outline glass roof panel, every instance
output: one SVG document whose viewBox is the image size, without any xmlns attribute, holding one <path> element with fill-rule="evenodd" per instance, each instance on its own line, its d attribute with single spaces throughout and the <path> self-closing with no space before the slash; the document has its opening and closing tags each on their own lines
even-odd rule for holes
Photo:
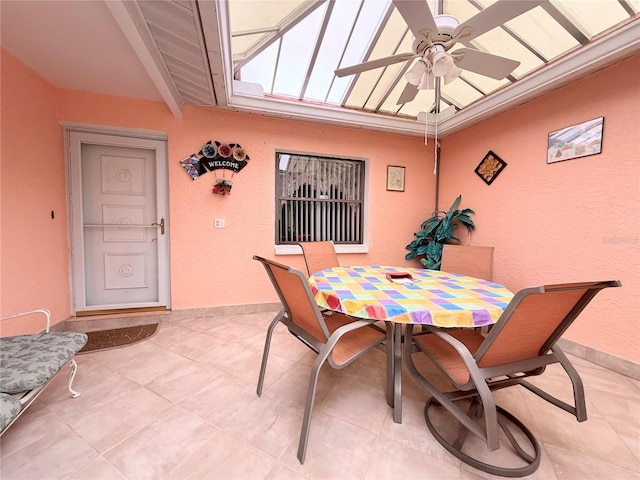
<svg viewBox="0 0 640 480">
<path fill-rule="evenodd" d="M 458 77 L 449 84 L 443 87 L 443 94 L 450 98 L 457 105 L 465 106 L 483 97 L 482 93 L 477 90 Z"/>
<path fill-rule="evenodd" d="M 411 45 L 412 47 L 413 37 L 401 16 L 400 16 L 395 9 L 381 35 L 371 56 L 372 59 L 381 58 L 395 54 L 412 52 Z M 376 109 L 378 105 L 389 92 L 389 90 L 393 83 L 397 81 L 403 71 L 407 66 L 407 61 L 403 61 L 389 66 L 385 69 L 379 69 L 383 72 L 378 82 L 375 86 L 370 97 L 366 101 L 366 107 Z M 400 82 L 404 88 L 405 81 L 403 77 Z"/>
<path fill-rule="evenodd" d="M 339 2 L 334 5 L 333 11 L 324 36 L 324 40 L 319 50 L 306 92 L 304 97 L 318 101 L 326 101 L 335 76 L 334 71 L 338 66 L 341 54 L 344 50 L 352 26 L 358 12 L 359 2 Z M 342 92 L 333 103 L 339 103 L 349 82 L 348 78 L 342 85 Z"/>
<path fill-rule="evenodd" d="M 498 80 L 466 70 L 468 71 L 464 71 L 460 77 L 479 89 L 485 94 L 496 90 L 505 85 L 510 83 L 509 79 Z M 458 84 L 454 82 L 444 87 L 446 91 L 453 88 Z"/>
<path fill-rule="evenodd" d="M 551 3 L 558 7 L 571 20 L 585 28 L 590 38 L 627 19 L 628 15 L 619 2 L 612 2 L 605 0 L 583 0 L 563 1 L 551 0 Z"/>
<path fill-rule="evenodd" d="M 340 78 L 334 75 L 334 69 L 411 51 L 412 36 L 402 18 L 389 0 L 231 0 L 227 0 L 232 36 L 232 54 L 236 60 L 249 59 L 241 68 L 239 79 L 260 84 L 269 93 L 388 114 L 414 115 L 432 109 L 435 98 L 434 90 L 420 90 L 413 101 L 402 106 L 396 103 L 406 84 L 403 76 L 412 62 L 404 62 Z M 458 79 L 442 87 L 442 109 L 451 104 L 461 109 L 542 67 L 548 62 L 580 47 L 582 43 L 628 20 L 640 10 L 640 0 L 552 0 L 545 6 L 539 6 L 471 40 L 469 46 L 485 52 L 519 61 L 520 65 L 506 79 L 498 80 L 465 70 Z M 497 1 L 519 1 L 515 0 L 424 0 L 430 9 L 443 8 L 443 13 L 454 15 L 461 24 Z M 333 8 L 313 66 L 309 67 L 329 3 Z M 270 46 L 252 58 L 265 44 Z M 465 46 L 458 43 L 452 50 Z"/>
<path fill-rule="evenodd" d="M 461 23 L 466 21 L 478 13 L 481 10 L 466 0 L 458 0 L 454 1 L 448 0 L 443 1 L 443 14 L 453 15 Z M 484 1 L 484 8 L 494 2 Z"/>
<path fill-rule="evenodd" d="M 520 38 L 530 45 L 548 61 L 555 58 L 576 47 L 579 46 L 579 42 L 547 13 L 543 8 L 536 8 L 524 15 L 507 22 L 507 26 L 513 30 Z"/>
<path fill-rule="evenodd" d="M 324 15 L 326 6 L 318 8 L 292 28 L 283 38 L 273 89 L 273 94 L 297 97 L 300 95 L 315 43 Z M 309 37 L 315 40 L 309 42 Z"/>
<path fill-rule="evenodd" d="M 260 84 L 266 93 L 272 93 L 273 81 L 279 46 L 279 42 L 275 42 L 269 46 L 241 69 L 240 79 L 244 81 Z"/>
<path fill-rule="evenodd" d="M 303 0 L 280 0 L 275 2 L 260 0 L 243 0 L 239 1 L 229 1 L 229 17 L 230 29 L 232 33 L 232 50 L 235 55 L 244 52 L 255 43 L 255 36 L 237 36 L 237 32 L 244 32 L 259 29 L 266 29 L 274 27 L 280 22 L 306 2 Z"/>
<path fill-rule="evenodd" d="M 480 50 L 496 55 L 520 61 L 521 63 L 512 73 L 511 75 L 518 78 L 543 65 L 543 61 L 501 28 L 496 28 L 474 39 L 470 43 Z"/>
<path fill-rule="evenodd" d="M 388 98 L 381 107 L 380 110 L 386 113 L 393 113 L 397 112 L 404 115 L 417 116 L 419 112 L 425 112 L 433 108 L 435 100 L 435 90 L 419 90 L 414 100 L 403 105 L 397 105 L 397 101 L 401 94 L 405 86 L 405 82 L 400 82 L 392 91 Z"/>
</svg>

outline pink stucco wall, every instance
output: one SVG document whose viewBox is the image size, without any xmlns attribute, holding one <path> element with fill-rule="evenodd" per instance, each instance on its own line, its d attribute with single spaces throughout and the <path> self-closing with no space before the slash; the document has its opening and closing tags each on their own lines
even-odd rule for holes
<svg viewBox="0 0 640 480">
<path fill-rule="evenodd" d="M 575 281 L 620 279 L 624 287 L 602 291 L 565 335 L 571 340 L 636 362 L 640 361 L 640 221 L 640 56 L 636 56 L 442 140 L 442 157 L 441 206 L 447 207 L 458 194 L 462 194 L 464 206 L 474 209 L 477 228 L 470 243 L 495 245 L 495 276 L 497 281 L 515 289 L 547 283 Z M 602 154 L 551 164 L 546 163 L 547 136 L 549 132 L 601 116 L 605 119 Z M 489 187 L 473 172 L 489 149 L 509 164 Z"/>
<path fill-rule="evenodd" d="M 56 89 L 3 50 L 2 81 L 2 314 L 43 306 L 54 308 L 54 321 L 64 320 L 69 314 L 67 219 L 57 213 L 66 209 L 61 122 L 164 131 L 168 137 L 172 306 L 177 309 L 276 301 L 276 297 L 260 265 L 250 259 L 253 254 L 273 257 L 275 149 L 364 158 L 369 160 L 369 254 L 342 255 L 342 264 L 405 264 L 404 247 L 434 207 L 433 146 L 424 147 L 423 139 L 210 109 L 187 108 L 183 119 L 174 118 L 162 103 Z M 470 243 L 496 245 L 496 279 L 513 289 L 543 283 L 591 279 L 621 279 L 625 287 L 603 292 L 568 334 L 572 340 L 638 363 L 638 323 L 635 313 L 639 310 L 638 173 L 638 77 L 639 65 L 636 57 L 442 140 L 441 190 L 440 207 L 445 209 L 458 194 L 463 194 L 463 206 L 475 208 L 477 229 Z M 237 175 L 231 197 L 213 196 L 211 174 L 192 183 L 177 162 L 198 149 L 208 139 L 241 143 L 251 157 L 250 165 Z M 604 152 L 600 155 L 549 165 L 545 164 L 547 132 L 599 116 L 605 116 Z M 510 164 L 489 188 L 472 171 L 490 148 Z M 387 164 L 407 166 L 407 185 L 404 193 L 385 191 Z M 28 176 L 14 164 L 32 148 L 38 148 Z M 51 239 L 42 255 L 11 255 L 11 250 L 35 251 L 47 237 Z M 301 256 L 279 257 L 280 261 L 302 268 Z M 213 218 L 225 218 L 226 229 L 213 230 Z M 39 168 L 44 160 L 54 171 L 45 172 Z M 56 209 L 56 220 L 50 220 L 50 209 Z"/>
<path fill-rule="evenodd" d="M 49 104 L 56 104 L 57 111 L 44 114 L 47 125 L 24 123 L 13 125 L 13 129 L 22 129 L 28 138 L 38 137 L 40 129 L 58 130 L 60 144 L 46 147 L 59 158 L 57 191 L 64 201 L 62 134 L 58 122 L 66 122 L 161 131 L 168 135 L 172 309 L 180 309 L 277 301 L 276 296 L 260 264 L 252 260 L 254 253 L 274 258 L 275 168 L 275 149 L 364 158 L 369 162 L 369 253 L 344 255 L 340 258 L 344 264 L 369 263 L 404 264 L 405 246 L 413 237 L 414 232 L 432 206 L 435 182 L 428 166 L 433 164 L 433 154 L 425 149 L 421 138 L 370 132 L 352 128 L 342 128 L 211 109 L 187 108 L 183 119 L 174 118 L 162 103 L 57 89 L 49 87 Z M 250 164 L 235 177 L 232 196 L 224 197 L 212 195 L 213 173 L 192 182 L 179 164 L 180 160 L 197 151 L 209 139 L 242 144 L 250 157 Z M 3 94 L 3 119 L 10 123 L 13 110 L 28 110 L 34 116 L 42 115 L 42 108 L 36 108 L 27 100 L 31 93 L 28 80 L 43 83 L 35 74 L 9 54 L 3 51 L 3 79 L 14 84 L 16 100 L 6 112 Z M 21 219 L 13 216 L 15 206 L 42 193 L 27 186 L 9 196 L 3 193 L 3 228 L 6 219 L 18 223 Z M 388 164 L 406 166 L 407 175 L 405 192 L 386 192 L 386 168 Z M 8 252 L 3 251 L 2 276 L 8 276 L 15 270 L 37 283 L 39 263 L 18 262 L 5 266 L 4 258 Z M 42 305 L 36 294 L 20 300 L 2 291 L 2 299 L 8 313 Z M 64 273 L 65 279 L 40 288 L 59 288 L 59 297 L 68 302 L 68 263 L 66 257 L 55 268 Z M 7 143 L 7 154 L 3 156 L 3 176 L 7 159 L 19 157 L 30 142 L 23 139 Z M 15 234 L 3 233 L 18 245 L 37 235 L 35 227 L 25 228 Z M 301 256 L 286 256 L 279 259 L 302 269 L 304 264 Z M 225 218 L 226 229 L 213 229 L 214 218 Z M 7 183 L 20 173 L 8 170 Z M 68 309 L 55 317 L 58 322 L 68 316 Z M 66 225 L 62 231 L 66 239 Z"/>
<path fill-rule="evenodd" d="M 422 220 L 426 206 L 432 201 L 435 183 L 432 175 L 422 167 L 433 160 L 425 150 L 422 139 L 286 120 L 200 108 L 187 108 L 183 119 L 174 119 L 164 106 L 154 103 L 60 90 L 58 118 L 67 121 L 167 131 L 168 137 L 169 180 L 171 228 L 171 285 L 172 307 L 178 309 L 277 301 L 261 265 L 251 259 L 256 254 L 274 258 L 275 172 L 275 149 L 367 158 L 370 166 L 369 189 L 370 254 L 342 255 L 340 262 L 364 264 L 378 263 L 403 264 L 406 244 L 412 239 L 415 228 Z M 209 139 L 242 144 L 252 160 L 234 179 L 233 193 L 228 197 L 213 195 L 211 191 L 215 178 L 212 173 L 192 182 L 179 164 L 180 160 L 197 151 Z M 406 191 L 401 193 L 386 191 L 386 167 L 389 163 L 407 167 Z M 304 264 L 301 255 L 279 259 L 302 269 Z M 214 218 L 225 218 L 226 229 L 213 229 Z"/>
<path fill-rule="evenodd" d="M 63 151 L 63 130 L 56 120 L 56 101 L 55 88 L 25 68 L 2 49 L 1 89 L 1 213 L 2 235 L 0 241 L 0 316 L 45 307 L 50 309 L 54 318 L 58 320 L 66 318 L 70 312 L 69 251 L 67 236 L 67 207 L 65 191 L 65 167 Z M 4 324 L 3 334 L 15 333 L 15 324 Z M 36 320 L 24 319 L 23 327 L 29 330 Z"/>
</svg>

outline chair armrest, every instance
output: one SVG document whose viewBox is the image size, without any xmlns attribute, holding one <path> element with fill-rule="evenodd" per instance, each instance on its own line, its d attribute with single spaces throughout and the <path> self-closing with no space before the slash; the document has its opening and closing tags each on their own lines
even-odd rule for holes
<svg viewBox="0 0 640 480">
<path fill-rule="evenodd" d="M 50 327 L 50 310 L 42 308 L 44 309 L 38 309 L 25 312 L 18 313 L 8 316 L 0 318 L 0 321 L 2 321 L 16 318 L 29 315 L 36 313 L 40 313 L 44 314 L 46 321 L 45 329 L 45 333 L 49 333 Z"/>
</svg>

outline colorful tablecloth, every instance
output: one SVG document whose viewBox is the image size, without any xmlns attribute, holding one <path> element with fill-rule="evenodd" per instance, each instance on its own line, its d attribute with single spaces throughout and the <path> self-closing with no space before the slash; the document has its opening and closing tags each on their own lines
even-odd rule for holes
<svg viewBox="0 0 640 480">
<path fill-rule="evenodd" d="M 425 324 L 443 327 L 472 327 L 488 325 L 496 322 L 513 296 L 512 292 L 498 284 L 467 276 L 426 269 L 382 266 L 333 267 L 313 274 L 309 279 L 310 287 L 319 306 L 361 318 L 390 321 L 401 323 Z M 404 284 L 392 282 L 386 278 L 386 273 L 409 273 L 414 280 Z"/>
</svg>

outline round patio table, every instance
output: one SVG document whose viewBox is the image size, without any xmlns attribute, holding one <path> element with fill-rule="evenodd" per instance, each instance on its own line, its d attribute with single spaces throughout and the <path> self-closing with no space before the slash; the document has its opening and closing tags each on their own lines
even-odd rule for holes
<svg viewBox="0 0 640 480">
<path fill-rule="evenodd" d="M 402 324 L 432 325 L 438 327 L 465 327 L 470 328 L 490 325 L 496 322 L 512 298 L 513 293 L 501 285 L 493 282 L 463 275 L 418 268 L 374 265 L 334 267 L 312 274 L 308 281 L 318 306 L 355 317 L 389 322 L 387 349 L 387 401 L 394 409 L 394 421 L 401 424 L 401 376 Z M 392 278 L 396 276 L 405 274 L 406 278 Z"/>
</svg>

